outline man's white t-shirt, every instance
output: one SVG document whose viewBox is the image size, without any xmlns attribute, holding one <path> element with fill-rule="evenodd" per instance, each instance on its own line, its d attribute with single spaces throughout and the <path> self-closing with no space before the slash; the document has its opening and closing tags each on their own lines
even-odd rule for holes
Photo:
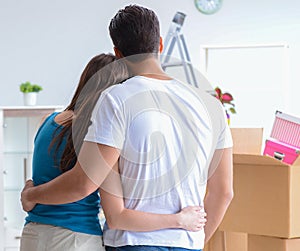
<svg viewBox="0 0 300 251">
<path fill-rule="evenodd" d="M 194 87 L 182 83 L 176 80 L 161 80 L 139 76 L 135 76 L 122 83 L 111 87 L 103 92 L 92 114 L 92 124 L 89 129 L 84 141 L 96 142 L 120 149 L 119 168 L 123 187 L 125 208 L 161 214 L 169 214 L 176 213 L 186 206 L 203 205 L 210 161 L 215 150 L 232 147 L 232 141 L 230 131 L 225 118 L 225 114 L 221 104 L 216 98 Z M 167 229 L 149 232 L 137 232 L 118 230 L 113 230 L 106 228 L 104 232 L 104 243 L 108 246 L 142 245 L 157 246 L 170 246 L 191 249 L 201 249 L 204 245 L 204 231 L 193 232 L 180 229 Z"/>
</svg>

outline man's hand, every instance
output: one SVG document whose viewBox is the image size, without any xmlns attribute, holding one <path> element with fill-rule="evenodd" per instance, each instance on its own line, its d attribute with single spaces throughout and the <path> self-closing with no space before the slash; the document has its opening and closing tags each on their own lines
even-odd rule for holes
<svg viewBox="0 0 300 251">
<path fill-rule="evenodd" d="M 36 203 L 32 202 L 28 199 L 28 193 L 33 186 L 34 188 L 34 184 L 32 180 L 27 180 L 23 189 L 21 193 L 21 200 L 22 206 L 24 211 L 28 212 L 32 210 L 35 207 Z"/>
<path fill-rule="evenodd" d="M 199 231 L 203 229 L 206 223 L 206 213 L 204 212 L 204 208 L 200 206 L 190 206 L 183 208 L 178 214 L 180 217 L 180 224 L 182 228 L 187 230 L 190 231 Z"/>
</svg>

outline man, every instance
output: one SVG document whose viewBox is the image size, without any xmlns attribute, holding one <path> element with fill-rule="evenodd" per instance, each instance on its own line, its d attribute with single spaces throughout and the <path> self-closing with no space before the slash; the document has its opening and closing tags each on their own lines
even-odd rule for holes
<svg viewBox="0 0 300 251">
<path fill-rule="evenodd" d="M 232 141 L 222 108 L 215 98 L 193 87 L 182 83 L 169 77 L 162 69 L 157 55 L 162 51 L 162 40 L 160 36 L 158 19 L 153 11 L 133 4 L 120 10 L 111 21 L 109 28 L 116 56 L 124 59 L 134 76 L 123 83 L 107 89 L 102 95 L 93 112 L 92 123 L 87 134 L 78 158 L 79 163 L 72 169 L 49 183 L 33 188 L 25 189 L 22 195 L 23 207 L 29 211 L 35 203 L 48 204 L 60 204 L 78 200 L 93 192 L 99 185 L 108 193 L 117 193 L 109 177 L 110 170 L 119 161 L 125 207 L 132 209 L 163 214 L 173 213 L 188 205 L 204 205 L 207 216 L 205 231 L 193 232 L 180 229 L 170 229 L 147 232 L 122 231 L 114 229 L 114 219 L 107 213 L 106 217 L 109 228 L 104 231 L 104 244 L 110 247 L 117 247 L 117 250 L 171 250 L 201 250 L 219 225 L 232 198 Z M 60 194 L 58 199 L 56 193 Z"/>
</svg>

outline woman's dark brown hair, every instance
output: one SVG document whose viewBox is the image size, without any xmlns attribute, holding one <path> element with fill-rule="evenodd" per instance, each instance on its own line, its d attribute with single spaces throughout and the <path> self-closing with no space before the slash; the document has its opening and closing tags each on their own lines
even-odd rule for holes
<svg viewBox="0 0 300 251">
<path fill-rule="evenodd" d="M 72 111 L 73 115 L 62 123 L 61 131 L 54 137 L 50 145 L 49 149 L 55 146 L 54 159 L 56 159 L 59 147 L 60 147 L 64 139 L 67 138 L 67 141 L 59 163 L 60 170 L 64 172 L 68 170 L 76 163 L 78 154 L 91 121 L 90 120 L 93 109 L 99 98 L 103 90 L 114 84 L 120 83 L 127 78 L 127 70 L 125 64 L 116 61 L 116 57 L 110 54 L 101 54 L 92 58 L 85 68 L 81 75 L 80 80 L 74 95 L 70 103 L 64 111 Z M 74 130 L 74 125 L 76 125 L 76 130 Z"/>
</svg>

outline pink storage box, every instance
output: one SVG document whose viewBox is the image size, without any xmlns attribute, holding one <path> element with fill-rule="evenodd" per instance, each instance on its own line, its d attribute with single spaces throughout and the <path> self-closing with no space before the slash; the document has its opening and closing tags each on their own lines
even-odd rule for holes
<svg viewBox="0 0 300 251">
<path fill-rule="evenodd" d="M 270 137 L 277 140 L 287 144 L 295 147 L 300 148 L 300 118 L 290 115 L 276 110 L 275 119 Z"/>
<path fill-rule="evenodd" d="M 284 163 L 292 165 L 299 155 L 300 153 L 300 149 L 296 147 L 290 145 L 274 140 L 266 140 L 266 144 L 263 155 L 267 155 L 273 157 L 284 162 Z"/>
<path fill-rule="evenodd" d="M 267 140 L 263 154 L 270 156 L 283 161 L 284 163 L 291 164 L 296 160 L 299 155 L 300 150 L 300 118 L 278 111 L 276 111 L 275 118 L 271 134 L 271 139 Z"/>
</svg>

